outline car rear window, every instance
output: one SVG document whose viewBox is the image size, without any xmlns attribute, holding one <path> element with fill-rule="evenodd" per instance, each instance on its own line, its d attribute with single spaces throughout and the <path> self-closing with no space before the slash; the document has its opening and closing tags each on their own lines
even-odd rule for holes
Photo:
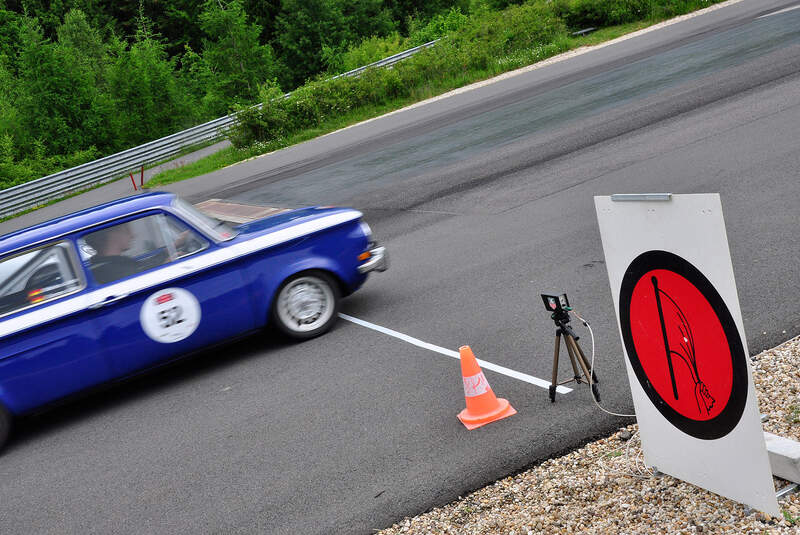
<svg viewBox="0 0 800 535">
<path fill-rule="evenodd" d="M 72 246 L 70 242 L 64 241 L 29 250 L 0 260 L 0 316 L 41 304 L 81 289 L 84 285 L 72 261 Z"/>
</svg>

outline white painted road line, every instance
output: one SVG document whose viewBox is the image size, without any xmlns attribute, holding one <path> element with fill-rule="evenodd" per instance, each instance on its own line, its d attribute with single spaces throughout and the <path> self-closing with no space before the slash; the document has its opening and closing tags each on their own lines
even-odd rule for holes
<svg viewBox="0 0 800 535">
<path fill-rule="evenodd" d="M 775 12 L 760 16 L 758 19 L 764 18 L 791 11 L 795 10 L 800 9 L 800 5 L 796 5 L 798 6 L 794 6 L 783 9 Z"/>
<path fill-rule="evenodd" d="M 413 345 L 457 359 L 461 359 L 458 352 L 437 346 L 398 332 L 363 320 L 344 314 L 340 313 L 338 317 L 356 324 L 402 340 Z M 542 379 L 523 373 L 489 362 L 480 359 L 476 359 L 481 368 L 490 370 L 534 385 L 545 389 L 549 389 L 550 383 Z M 573 389 L 562 386 L 557 386 L 556 391 L 561 394 L 569 393 Z"/>
</svg>

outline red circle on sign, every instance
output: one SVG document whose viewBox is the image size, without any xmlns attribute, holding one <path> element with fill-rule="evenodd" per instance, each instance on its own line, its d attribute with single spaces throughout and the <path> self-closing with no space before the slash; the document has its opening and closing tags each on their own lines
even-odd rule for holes
<svg viewBox="0 0 800 535">
<path fill-rule="evenodd" d="M 646 272 L 636 284 L 631 296 L 630 315 L 637 320 L 631 323 L 632 338 L 644 373 L 660 397 L 677 412 L 687 418 L 703 421 L 710 420 L 719 415 L 728 402 L 733 382 L 732 360 L 725 333 L 717 315 L 709 302 L 697 288 L 683 276 L 664 268 Z M 667 344 L 663 341 L 666 332 Z"/>
<path fill-rule="evenodd" d="M 693 437 L 706 440 L 718 439 L 730 433 L 738 424 L 746 403 L 749 382 L 745 352 L 740 333 L 726 304 L 714 286 L 698 269 L 681 257 L 665 251 L 653 250 L 640 254 L 628 267 L 621 282 L 619 300 L 619 322 L 628 360 L 644 392 L 658 411 L 674 426 Z"/>
</svg>

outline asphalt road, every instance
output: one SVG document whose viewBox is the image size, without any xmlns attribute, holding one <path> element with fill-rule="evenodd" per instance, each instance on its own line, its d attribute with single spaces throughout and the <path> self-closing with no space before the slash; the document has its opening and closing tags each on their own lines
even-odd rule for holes
<svg viewBox="0 0 800 535">
<path fill-rule="evenodd" d="M 372 277 L 363 290 L 343 302 L 345 314 L 451 350 L 469 343 L 479 358 L 538 377 L 549 378 L 554 329 L 538 298 L 540 291 L 567 291 L 575 307 L 594 325 L 602 402 L 613 410 L 632 410 L 592 199 L 593 195 L 626 192 L 721 193 L 750 352 L 769 347 L 800 332 L 797 231 L 800 160 L 796 131 L 800 120 L 800 9 L 756 19 L 791 2 L 748 0 L 658 31 L 359 126 L 169 188 L 195 200 L 213 197 L 281 205 L 343 203 L 363 210 L 393 256 L 390 271 Z M 458 360 L 348 321 L 341 321 L 331 333 L 303 344 L 287 345 L 265 337 L 252 338 L 26 422 L 0 460 L 0 533 L 367 533 L 434 506 L 610 430 L 624 421 L 599 413 L 585 388 L 563 395 L 551 406 L 545 389 L 487 370 L 492 389 L 510 401 L 519 414 L 474 431 L 466 431 L 455 416 L 464 404 Z M 84 202 L 100 200 L 93 191 Z"/>
</svg>

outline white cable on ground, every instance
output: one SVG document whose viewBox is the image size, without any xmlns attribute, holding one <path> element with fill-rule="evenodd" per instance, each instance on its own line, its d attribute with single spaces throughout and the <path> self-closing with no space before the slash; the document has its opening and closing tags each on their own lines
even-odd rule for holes
<svg viewBox="0 0 800 535">
<path fill-rule="evenodd" d="M 633 457 L 631 451 L 633 443 L 637 440 L 639 431 L 635 431 L 627 443 L 611 451 L 601 454 L 590 461 L 599 466 L 601 475 L 605 477 L 607 475 L 616 475 L 632 477 L 640 479 L 650 479 L 654 475 L 653 471 L 642 462 L 640 467 L 640 458 L 643 453 L 640 446 L 638 452 Z M 621 471 L 606 466 L 604 460 L 611 457 L 620 457 L 623 455 L 620 450 L 624 450 L 625 464 L 625 469 Z"/>
<path fill-rule="evenodd" d="M 592 354 L 589 372 L 589 387 L 592 399 L 599 409 L 608 414 L 621 417 L 636 417 L 636 414 L 622 414 L 613 412 L 606 409 L 601 406 L 595 397 L 593 392 L 591 392 L 592 382 L 592 378 L 594 375 L 595 343 L 592 329 L 588 322 L 584 319 L 572 308 L 572 312 L 588 329 L 590 334 L 592 347 Z"/>
<path fill-rule="evenodd" d="M 600 456 L 596 462 L 600 467 L 602 475 L 611 474 L 626 476 L 642 479 L 648 479 L 653 477 L 654 473 L 650 467 L 642 460 L 641 464 L 644 469 L 640 468 L 639 460 L 643 453 L 640 446 L 638 453 L 633 459 L 633 467 L 624 472 L 607 468 L 603 459 L 623 449 L 623 445 L 614 450 Z M 636 417 L 636 414 L 623 414 L 610 411 L 602 407 L 597 400 L 591 390 L 591 379 L 594 375 L 595 343 L 593 331 L 589 323 L 583 318 L 572 308 L 572 313 L 586 326 L 589 331 L 592 345 L 592 354 L 589 371 L 589 387 L 592 400 L 599 409 L 608 414 L 621 417 Z M 630 465 L 631 457 L 631 445 L 638 436 L 639 432 L 638 429 L 628 440 L 624 448 L 625 452 L 624 454 L 626 464 Z"/>
</svg>

